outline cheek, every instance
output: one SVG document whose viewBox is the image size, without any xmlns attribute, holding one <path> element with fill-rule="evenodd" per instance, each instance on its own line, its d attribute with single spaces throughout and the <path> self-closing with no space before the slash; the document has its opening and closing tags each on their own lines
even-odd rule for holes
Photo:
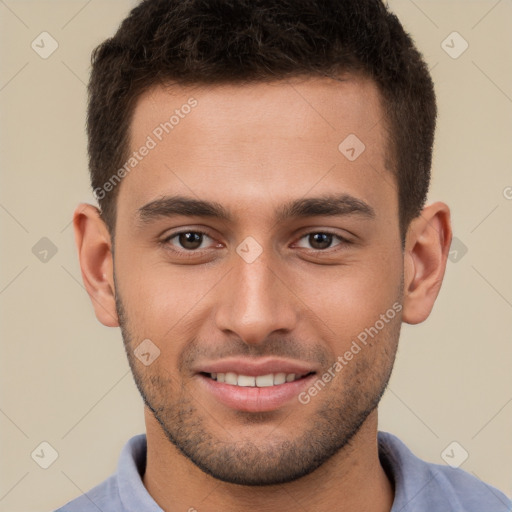
<svg viewBox="0 0 512 512">
<path fill-rule="evenodd" d="M 168 264 L 160 262 L 144 262 L 143 258 L 136 259 L 133 255 L 133 260 L 138 265 L 131 265 L 129 261 L 119 262 L 116 266 L 116 274 L 117 282 L 126 312 L 128 326 L 133 337 L 139 339 L 149 338 L 153 341 L 163 350 L 174 346 L 182 339 L 187 337 L 186 331 L 191 318 L 198 314 L 201 308 L 201 302 L 218 280 L 218 276 L 201 271 L 197 267 L 191 266 L 173 267 Z"/>
<path fill-rule="evenodd" d="M 326 326 L 330 337 L 334 337 L 342 343 L 348 343 L 366 328 L 374 325 L 377 320 L 399 300 L 399 290 L 401 271 L 401 260 L 396 258 L 392 261 L 381 256 L 377 258 L 368 258 L 351 264 L 340 266 L 312 267 L 310 272 L 303 273 L 299 279 L 295 279 L 297 294 Z"/>
</svg>

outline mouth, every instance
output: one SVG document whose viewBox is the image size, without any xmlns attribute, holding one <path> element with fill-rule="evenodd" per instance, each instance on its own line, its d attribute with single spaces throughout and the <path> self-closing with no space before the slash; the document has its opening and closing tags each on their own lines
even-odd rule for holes
<svg viewBox="0 0 512 512">
<path fill-rule="evenodd" d="M 299 394 L 312 384 L 317 374 L 316 368 L 306 362 L 263 358 L 258 360 L 240 359 L 232 359 L 214 362 L 196 369 L 196 378 L 201 390 L 206 396 L 207 402 L 215 401 L 231 410 L 253 412 L 275 411 L 287 407 L 299 406 Z"/>
</svg>

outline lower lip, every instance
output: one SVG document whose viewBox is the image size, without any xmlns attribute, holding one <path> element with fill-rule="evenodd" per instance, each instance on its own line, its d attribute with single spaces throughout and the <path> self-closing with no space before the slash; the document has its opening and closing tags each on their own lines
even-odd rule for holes
<svg viewBox="0 0 512 512">
<path fill-rule="evenodd" d="M 263 387 L 243 387 L 219 382 L 204 375 L 200 374 L 199 379 L 202 385 L 206 388 L 207 392 L 211 394 L 220 402 L 227 407 L 241 411 L 252 412 L 259 412 L 272 411 L 280 408 L 290 401 L 294 399 L 298 400 L 298 396 L 304 389 L 308 387 L 314 378 L 315 374 L 310 375 L 301 379 L 291 382 L 273 386 Z"/>
</svg>

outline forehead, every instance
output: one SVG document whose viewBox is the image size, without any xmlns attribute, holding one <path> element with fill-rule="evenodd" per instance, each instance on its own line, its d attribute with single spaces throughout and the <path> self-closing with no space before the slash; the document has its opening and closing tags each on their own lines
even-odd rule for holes
<svg viewBox="0 0 512 512">
<path fill-rule="evenodd" d="M 333 187 L 367 201 L 378 209 L 396 201 L 395 183 L 390 171 L 386 169 L 387 140 L 380 94 L 373 81 L 350 75 L 341 79 L 317 78 L 282 80 L 270 83 L 153 87 L 140 96 L 135 107 L 130 128 L 130 155 L 137 152 L 136 161 L 123 180 L 120 202 L 126 197 L 132 206 L 139 206 L 165 195 L 186 195 L 219 201 L 243 208 L 249 205 L 263 208 L 289 198 L 302 197 L 310 191 L 331 192 Z"/>
</svg>

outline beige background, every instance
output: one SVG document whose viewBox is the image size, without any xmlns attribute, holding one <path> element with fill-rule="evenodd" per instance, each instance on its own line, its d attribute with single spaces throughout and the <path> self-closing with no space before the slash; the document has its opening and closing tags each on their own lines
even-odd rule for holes
<svg viewBox="0 0 512 512">
<path fill-rule="evenodd" d="M 73 209 L 79 201 L 93 201 L 88 186 L 84 122 L 90 51 L 112 32 L 135 2 L 131 1 L 30 1 L 0 0 L 0 74 L 1 156 L 0 221 L 2 256 L 0 271 L 1 336 L 0 425 L 1 441 L 0 510 L 12 512 L 50 511 L 100 482 L 114 471 L 121 448 L 129 437 L 144 430 L 142 405 L 127 365 L 119 331 L 98 324 L 81 281 L 70 222 Z M 455 236 L 467 247 L 467 253 L 448 263 L 444 285 L 430 318 L 419 326 L 404 326 L 395 372 L 381 407 L 380 428 L 397 434 L 419 457 L 444 465 L 441 453 L 454 440 L 470 454 L 461 467 L 512 496 L 512 270 L 512 199 L 512 158 L 511 130 L 512 126 L 512 4 L 509 0 L 473 1 L 394 0 L 391 5 L 424 54 L 432 70 L 440 109 L 430 201 L 443 200 L 451 206 Z M 31 47 L 31 43 L 42 31 L 48 31 L 60 46 L 48 59 L 42 59 Z M 60 455 L 45 471 L 30 456 L 43 440 L 49 442 Z M 456 30 L 470 45 L 456 60 L 443 51 L 441 42 Z M 42 237 L 48 237 L 59 251 L 44 264 L 31 250 Z"/>
</svg>

